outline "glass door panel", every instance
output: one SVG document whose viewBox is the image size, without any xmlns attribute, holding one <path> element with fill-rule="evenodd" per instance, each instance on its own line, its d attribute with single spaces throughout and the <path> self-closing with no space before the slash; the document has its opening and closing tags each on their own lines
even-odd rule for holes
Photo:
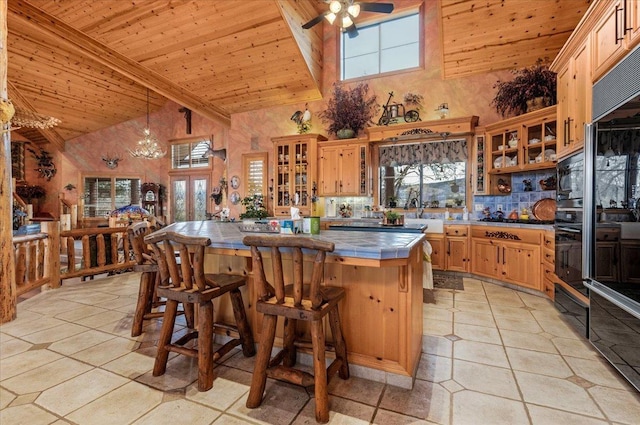
<svg viewBox="0 0 640 425">
<path fill-rule="evenodd" d="M 171 194 L 171 210 L 172 222 L 193 221 L 206 220 L 208 194 L 210 189 L 210 180 L 208 175 L 181 175 L 179 176 L 172 176 L 170 180 Z"/>
</svg>

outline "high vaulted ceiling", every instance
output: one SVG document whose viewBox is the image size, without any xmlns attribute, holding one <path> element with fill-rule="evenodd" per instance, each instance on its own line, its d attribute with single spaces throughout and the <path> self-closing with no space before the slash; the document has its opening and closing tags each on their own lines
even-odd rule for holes
<svg viewBox="0 0 640 425">
<path fill-rule="evenodd" d="M 66 140 L 144 115 L 146 111 L 146 89 L 151 89 L 151 111 L 161 108 L 168 98 L 205 117 L 228 124 L 233 113 L 321 99 L 322 88 L 323 24 L 304 31 L 300 26 L 328 7 L 320 0 L 8 0 L 8 68 L 9 96 L 19 108 L 62 119 L 59 127 L 43 131 L 23 128 L 17 132 L 33 142 L 52 142 L 62 149 Z M 586 10 L 589 0 L 466 0 L 437 0 L 442 28 L 444 76 L 450 78 L 481 72 L 530 65 L 540 56 L 553 58 Z"/>
</svg>

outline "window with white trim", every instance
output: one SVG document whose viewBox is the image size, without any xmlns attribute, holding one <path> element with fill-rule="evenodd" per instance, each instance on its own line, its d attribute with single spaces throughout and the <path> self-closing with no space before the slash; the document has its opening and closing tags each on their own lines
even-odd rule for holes
<svg viewBox="0 0 640 425">
<path fill-rule="evenodd" d="M 205 155 L 212 146 L 213 145 L 212 141 L 204 139 L 197 140 L 183 143 L 176 143 L 171 145 L 171 157 L 172 169 L 184 169 L 208 167 L 209 163 L 209 158 Z"/>
<path fill-rule="evenodd" d="M 140 185 L 141 179 L 137 178 L 105 177 L 91 177 L 84 177 L 83 182 L 84 205 L 83 210 L 84 217 L 89 218 L 102 218 L 108 216 L 109 213 L 115 209 L 129 205 L 140 205 Z"/>
<path fill-rule="evenodd" d="M 341 75 L 341 80 L 345 80 L 407 69 L 415 68 L 420 66 L 421 39 L 420 34 L 420 14 L 417 10 L 415 13 L 357 28 L 359 34 L 351 39 L 346 31 L 341 34 L 341 51 L 340 55 Z"/>
</svg>

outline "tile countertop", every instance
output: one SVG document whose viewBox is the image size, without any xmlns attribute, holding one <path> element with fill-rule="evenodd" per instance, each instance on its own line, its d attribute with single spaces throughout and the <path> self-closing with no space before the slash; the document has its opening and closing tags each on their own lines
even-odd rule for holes
<svg viewBox="0 0 640 425">
<path fill-rule="evenodd" d="M 554 224 L 532 224 L 518 223 L 496 222 L 487 222 L 474 219 L 465 221 L 465 220 L 454 219 L 452 220 L 443 220 L 443 225 L 470 225 L 479 226 L 502 227 L 516 228 L 533 229 L 537 229 L 547 231 L 554 231 Z M 380 221 L 380 219 L 364 218 L 353 218 L 331 217 L 321 217 L 321 221 L 334 222 L 359 222 L 368 223 Z"/>
<path fill-rule="evenodd" d="M 332 255 L 359 258 L 381 260 L 385 259 L 408 258 L 412 249 L 424 239 L 424 234 L 408 233 L 395 233 L 372 231 L 368 232 L 356 231 L 324 230 L 318 235 L 304 235 L 304 236 L 332 242 L 336 245 Z M 157 231 L 171 231 L 191 236 L 203 236 L 211 239 L 210 247 L 230 249 L 249 250 L 242 242 L 243 236 L 256 233 L 242 232 L 240 228 L 241 223 L 206 221 L 177 222 Z"/>
</svg>

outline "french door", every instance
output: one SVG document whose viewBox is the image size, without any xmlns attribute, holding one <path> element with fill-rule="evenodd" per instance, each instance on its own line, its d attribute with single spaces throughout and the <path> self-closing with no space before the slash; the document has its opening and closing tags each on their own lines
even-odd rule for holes
<svg viewBox="0 0 640 425">
<path fill-rule="evenodd" d="M 208 198 L 210 191 L 210 177 L 209 173 L 194 173 L 170 176 L 171 197 L 171 222 L 178 222 L 206 220 Z"/>
</svg>

